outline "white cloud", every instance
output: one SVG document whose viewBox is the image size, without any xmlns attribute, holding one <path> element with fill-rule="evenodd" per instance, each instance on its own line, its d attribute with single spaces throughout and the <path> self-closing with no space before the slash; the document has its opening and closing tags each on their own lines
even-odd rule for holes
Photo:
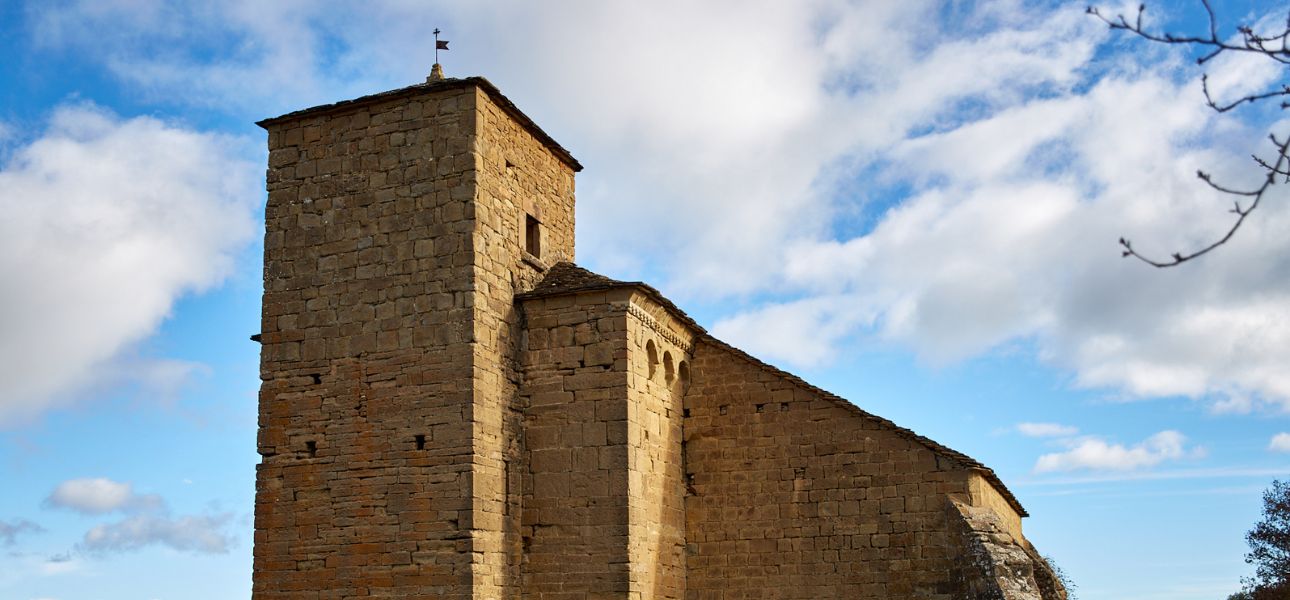
<svg viewBox="0 0 1290 600">
<path fill-rule="evenodd" d="M 450 75 L 482 73 L 495 81 L 589 164 L 579 181 L 582 255 L 635 272 L 651 264 L 673 264 L 670 287 L 687 294 L 716 296 L 770 289 L 786 242 L 827 232 L 831 213 L 839 209 L 832 188 L 855 175 L 851 168 L 916 129 L 950 117 L 962 102 L 1014 103 L 1021 92 L 1071 85 L 1103 29 L 1076 10 L 1049 15 L 986 8 L 949 11 L 934 1 L 681 2 L 596 4 L 504 2 L 427 10 L 417 3 L 375 2 L 354 9 L 314 3 L 232 2 L 209 8 L 158 7 L 82 1 L 40 12 L 35 35 L 49 45 L 81 48 L 103 60 L 120 77 L 157 92 L 158 99 L 283 111 L 420 81 L 428 68 L 405 57 L 433 55 L 426 32 L 439 24 L 455 37 L 454 49 L 444 57 Z M 165 42 L 166 53 L 148 51 Z"/>
<path fill-rule="evenodd" d="M 1033 344 L 1044 361 L 1074 372 L 1079 387 L 1121 389 L 1125 398 L 1181 395 L 1209 399 L 1216 410 L 1243 411 L 1264 403 L 1290 409 L 1290 377 L 1279 360 L 1290 350 L 1290 235 L 1290 196 L 1281 185 L 1228 246 L 1179 270 L 1160 271 L 1118 258 L 1114 240 L 1123 235 L 1155 254 L 1196 246 L 1220 236 L 1230 220 L 1221 208 L 1232 198 L 1210 192 L 1196 180 L 1195 171 L 1204 167 L 1225 182 L 1255 182 L 1261 175 L 1242 158 L 1262 136 L 1261 130 L 1217 118 L 1199 102 L 1196 82 L 1174 83 L 1167 73 L 1147 71 L 1111 75 L 1082 90 L 1005 107 L 979 119 L 894 144 L 891 163 L 876 181 L 912 182 L 914 191 L 862 235 L 804 241 L 788 248 L 784 277 L 801 298 L 848 296 L 856 300 L 842 310 L 864 315 L 877 325 L 833 332 L 819 341 L 834 347 L 782 357 L 788 363 L 810 367 L 846 339 L 867 335 L 907 346 L 934 365 L 979 355 L 1018 339 Z M 810 304 L 791 299 L 778 305 L 762 305 L 728 319 L 748 331 Z M 731 341 L 774 359 L 771 349 L 754 338 L 732 336 Z M 837 316 L 811 314 L 818 321 L 846 322 Z"/>
<path fill-rule="evenodd" d="M 1078 428 L 1071 426 L 1054 423 L 1044 423 L 1024 422 L 1016 425 L 1016 430 L 1022 434 L 1031 437 L 1067 437 L 1076 435 L 1078 432 Z"/>
<path fill-rule="evenodd" d="M 104 478 L 68 480 L 59 484 L 45 501 L 45 506 L 68 509 L 88 515 L 98 515 L 115 512 L 128 513 L 125 517 L 115 522 L 96 525 L 86 532 L 77 548 L 88 552 L 98 554 L 134 550 L 151 545 L 161 545 L 176 550 L 203 553 L 222 553 L 227 551 L 234 539 L 223 530 L 232 514 L 184 515 L 172 516 L 163 498 L 156 494 L 136 494 L 131 483 L 119 482 Z"/>
<path fill-rule="evenodd" d="M 1119 259 L 1115 240 L 1124 234 L 1155 255 L 1198 245 L 1222 234 L 1229 198 L 1207 192 L 1193 174 L 1203 167 L 1234 183 L 1257 177 L 1243 158 L 1265 131 L 1207 111 L 1196 80 L 1178 81 L 1181 56 L 1144 44 L 1149 57 L 1097 53 L 1107 29 L 1073 5 L 1053 11 L 1021 3 L 847 2 L 837 0 L 628 4 L 465 4 L 430 12 L 417 3 L 376 2 L 352 9 L 317 3 L 232 2 L 208 8 L 87 0 L 40 12 L 36 36 L 47 45 L 92 50 L 118 76 L 169 100 L 269 114 L 416 82 L 427 68 L 404 57 L 432 55 L 425 32 L 438 25 L 453 33 L 454 49 L 444 57 L 450 75 L 483 73 L 588 164 L 579 178 L 579 256 L 621 278 L 648 275 L 679 298 L 746 299 L 747 310 L 718 319 L 712 330 L 758 355 L 798 366 L 819 366 L 856 338 L 905 345 L 933 365 L 961 360 L 1022 339 L 1050 364 L 1074 372 L 1077 386 L 1119 389 L 1129 398 L 1180 395 L 1210 398 L 1216 410 L 1243 411 L 1267 403 L 1290 409 L 1290 376 L 1276 359 L 1290 351 L 1290 203 L 1279 189 L 1224 250 L 1171 273 Z M 1215 88 L 1228 95 L 1275 77 L 1278 70 L 1226 56 L 1215 67 Z M 786 324 L 817 328 L 815 338 Z"/>
<path fill-rule="evenodd" d="M 1274 435 L 1271 439 L 1268 446 L 1268 450 L 1276 452 L 1290 452 L 1290 433 L 1281 432 Z"/>
<path fill-rule="evenodd" d="M 57 108 L 41 138 L 15 149 L 0 171 L 0 209 L 7 215 L 0 223 L 0 276 L 9 291 L 0 298 L 0 315 L 5 333 L 0 339 L 0 425 L 22 422 L 50 408 L 75 402 L 76 392 L 90 385 L 115 384 L 124 379 L 146 384 L 175 369 L 126 356 L 131 346 L 153 333 L 181 294 L 206 289 L 220 282 L 231 270 L 233 254 L 251 239 L 256 227 L 252 209 L 261 197 L 256 166 L 243 158 L 245 143 L 227 137 L 196 132 L 149 117 L 125 119 L 89 104 Z"/>
<path fill-rule="evenodd" d="M 759 349 L 761 356 L 773 360 L 805 361 L 815 363 L 827 361 L 839 340 L 873 317 L 850 309 L 855 303 L 845 296 L 828 297 L 822 296 L 784 305 L 773 305 L 756 314 L 743 314 L 721 321 L 714 327 L 713 332 L 718 338 L 738 340 L 750 347 Z"/>
<path fill-rule="evenodd" d="M 83 566 L 81 561 L 73 557 L 70 552 L 54 555 L 40 562 L 38 567 L 41 574 L 45 576 L 55 576 L 79 571 Z"/>
<path fill-rule="evenodd" d="M 9 546 L 13 545 L 18 535 L 29 533 L 37 533 L 45 530 L 35 523 L 25 519 L 17 519 L 19 520 L 9 521 L 0 520 L 0 546 Z"/>
<path fill-rule="evenodd" d="M 211 516 L 186 516 L 174 518 L 160 515 L 135 515 L 118 522 L 94 527 L 86 533 L 79 547 L 87 552 L 100 553 L 135 550 L 150 545 L 162 545 L 175 550 L 202 553 L 226 553 L 232 543 L 232 538 L 222 530 L 231 515 L 223 514 Z"/>
<path fill-rule="evenodd" d="M 1045 477 L 1018 481 L 1017 486 L 1057 486 L 1136 481 L 1242 478 L 1258 481 L 1290 475 L 1290 467 L 1268 468 L 1239 467 L 1172 469 L 1164 469 L 1145 471 L 1096 472 L 1091 474 L 1061 477 Z M 1259 483 L 1254 490 L 1262 489 L 1265 484 Z"/>
<path fill-rule="evenodd" d="M 1142 442 L 1132 446 L 1110 443 L 1100 438 L 1091 436 L 1067 441 L 1069 449 L 1063 452 L 1046 454 L 1039 457 L 1034 468 L 1035 473 L 1082 470 L 1103 471 L 1131 471 L 1155 466 L 1165 461 L 1204 456 L 1204 449 L 1196 447 L 1187 448 L 1185 436 L 1176 431 L 1166 430 L 1153 435 Z"/>
<path fill-rule="evenodd" d="M 83 561 L 72 557 L 71 552 L 52 556 L 34 552 L 6 552 L 4 560 L 0 560 L 0 584 L 7 592 L 14 589 L 14 584 L 35 583 L 32 577 L 55 577 L 81 571 L 84 565 Z"/>
<path fill-rule="evenodd" d="M 46 506 L 69 509 L 85 514 L 101 514 L 118 511 L 143 511 L 160 509 L 164 506 L 160 496 L 155 494 L 135 494 L 132 484 L 114 481 L 106 478 L 83 478 L 61 482 L 45 500 Z"/>
</svg>

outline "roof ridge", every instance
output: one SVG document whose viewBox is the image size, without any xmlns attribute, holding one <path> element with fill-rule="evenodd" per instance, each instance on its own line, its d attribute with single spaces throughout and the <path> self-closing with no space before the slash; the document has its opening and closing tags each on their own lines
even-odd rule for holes
<svg viewBox="0 0 1290 600">
<path fill-rule="evenodd" d="M 506 112 L 545 145 L 560 159 L 576 172 L 580 171 L 584 168 L 569 152 L 548 134 L 501 92 L 499 88 L 484 77 L 478 76 L 472 76 L 463 78 L 450 78 L 419 83 L 404 87 L 366 95 L 298 110 L 274 117 L 266 118 L 255 123 L 266 130 L 271 125 L 306 116 L 327 114 L 366 104 L 414 95 L 422 92 L 440 89 L 446 90 L 474 85 L 484 90 Z"/>
<path fill-rule="evenodd" d="M 516 298 L 523 299 L 613 288 L 637 285 L 644 285 L 637 282 L 625 282 L 612 279 L 584 268 L 570 261 L 560 261 L 549 267 L 543 278 L 529 291 L 516 294 Z"/>
</svg>

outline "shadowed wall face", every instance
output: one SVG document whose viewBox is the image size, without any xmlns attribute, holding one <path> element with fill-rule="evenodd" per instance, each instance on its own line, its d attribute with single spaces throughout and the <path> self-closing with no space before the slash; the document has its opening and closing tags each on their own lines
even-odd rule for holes
<svg viewBox="0 0 1290 600">
<path fill-rule="evenodd" d="M 682 399 L 689 384 L 690 354 L 694 346 L 694 335 L 689 327 L 681 324 L 666 309 L 637 292 L 632 298 L 627 323 L 629 333 L 627 431 L 630 506 L 629 519 L 629 547 L 632 564 L 632 590 L 642 598 L 677 599 L 685 597 L 685 558 L 684 475 L 682 433 L 683 412 Z"/>
<path fill-rule="evenodd" d="M 517 597 L 522 556 L 521 523 L 521 491 L 524 466 L 519 397 L 522 326 L 514 295 L 530 290 L 543 277 L 549 265 L 574 257 L 574 170 L 483 89 L 475 89 L 475 103 L 477 184 L 472 207 L 475 220 L 472 243 L 474 265 L 472 387 L 472 436 L 475 442 L 472 547 L 476 554 L 475 591 L 478 597 Z"/>
<path fill-rule="evenodd" d="M 524 488 L 522 597 L 535 599 L 620 598 L 681 599 L 685 593 L 684 520 L 681 435 L 682 407 L 692 334 L 656 304 L 629 288 L 527 299 L 524 303 L 527 329 L 522 396 L 527 407 L 524 423 L 527 472 Z"/>
<path fill-rule="evenodd" d="M 524 423 L 528 471 L 524 481 L 523 519 L 524 531 L 523 598 L 559 599 L 626 597 L 629 590 L 628 517 L 627 379 L 623 371 L 628 341 L 626 322 L 626 290 L 609 296 L 605 292 L 525 300 L 524 309 L 528 326 L 528 343 L 524 356 L 525 380 L 522 392 L 528 408 Z"/>
</svg>

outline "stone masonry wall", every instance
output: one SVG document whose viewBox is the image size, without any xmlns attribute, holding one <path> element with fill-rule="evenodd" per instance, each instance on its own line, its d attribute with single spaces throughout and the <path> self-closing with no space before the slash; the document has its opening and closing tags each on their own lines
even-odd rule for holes
<svg viewBox="0 0 1290 600">
<path fill-rule="evenodd" d="M 260 421 L 253 592 L 255 600 L 375 597 L 471 598 L 471 551 L 467 531 L 472 503 L 470 472 L 473 454 L 470 415 L 475 273 L 472 242 L 475 157 L 473 90 L 457 88 L 270 123 L 261 376 Z"/>
<path fill-rule="evenodd" d="M 1017 539 L 1023 539 L 1021 516 L 1016 513 L 993 485 L 978 474 L 973 473 L 968 482 L 969 496 L 967 504 L 976 507 L 983 507 L 990 510 L 1007 533 Z"/>
<path fill-rule="evenodd" d="M 626 598 L 629 590 L 627 441 L 628 437 L 627 382 L 627 309 L 630 290 L 528 299 L 523 305 L 528 330 L 524 357 L 525 381 L 521 392 L 527 406 L 524 425 L 527 472 L 523 479 L 523 533 L 522 598 L 530 599 Z"/>
<path fill-rule="evenodd" d="M 632 298 L 627 323 L 629 334 L 628 360 L 629 378 L 628 395 L 629 545 L 632 598 L 679 599 L 685 595 L 685 494 L 682 447 L 683 396 L 689 383 L 690 355 L 694 342 L 693 333 L 654 301 L 637 292 Z"/>
<path fill-rule="evenodd" d="M 692 482 L 686 499 L 687 599 L 779 598 L 956 598 L 952 569 L 957 552 L 947 515 L 949 497 L 968 498 L 971 471 L 838 399 L 828 398 L 729 348 L 704 341 L 695 350 L 691 387 L 685 398 L 685 470 Z"/>
<path fill-rule="evenodd" d="M 441 81 L 269 120 L 264 294 L 253 587 L 253 600 L 334 600 L 353 598 L 715 599 L 764 598 L 965 598 L 982 593 L 1015 600 L 1061 600 L 1060 583 L 1021 534 L 1021 508 L 992 473 L 969 458 L 908 432 L 712 339 L 653 289 L 584 273 L 548 278 L 546 291 L 521 296 L 574 254 L 574 172 L 579 165 L 484 80 Z M 530 219 L 536 219 L 541 249 L 529 253 Z"/>
<path fill-rule="evenodd" d="M 513 296 L 531 289 L 556 260 L 571 260 L 574 253 L 574 171 L 495 102 L 483 89 L 475 88 L 474 109 L 478 132 L 473 247 L 476 255 L 474 314 L 473 400 L 471 418 L 475 443 L 473 548 L 477 555 L 475 590 L 477 597 L 517 597 L 522 553 L 520 532 L 522 459 L 521 415 L 518 397 L 521 324 Z M 540 220 L 541 256 L 530 255 L 525 249 L 525 219 L 528 214 Z"/>
</svg>

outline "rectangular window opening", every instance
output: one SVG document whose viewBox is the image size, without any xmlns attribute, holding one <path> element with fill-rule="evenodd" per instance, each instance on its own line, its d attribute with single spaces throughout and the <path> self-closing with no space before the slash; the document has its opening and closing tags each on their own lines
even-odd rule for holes
<svg viewBox="0 0 1290 600">
<path fill-rule="evenodd" d="M 526 215 L 525 222 L 525 249 L 531 256 L 541 258 L 540 222 L 531 215 Z"/>
<path fill-rule="evenodd" d="M 415 436 L 416 450 L 424 450 L 425 448 L 426 436 L 423 434 L 419 434 Z"/>
</svg>

